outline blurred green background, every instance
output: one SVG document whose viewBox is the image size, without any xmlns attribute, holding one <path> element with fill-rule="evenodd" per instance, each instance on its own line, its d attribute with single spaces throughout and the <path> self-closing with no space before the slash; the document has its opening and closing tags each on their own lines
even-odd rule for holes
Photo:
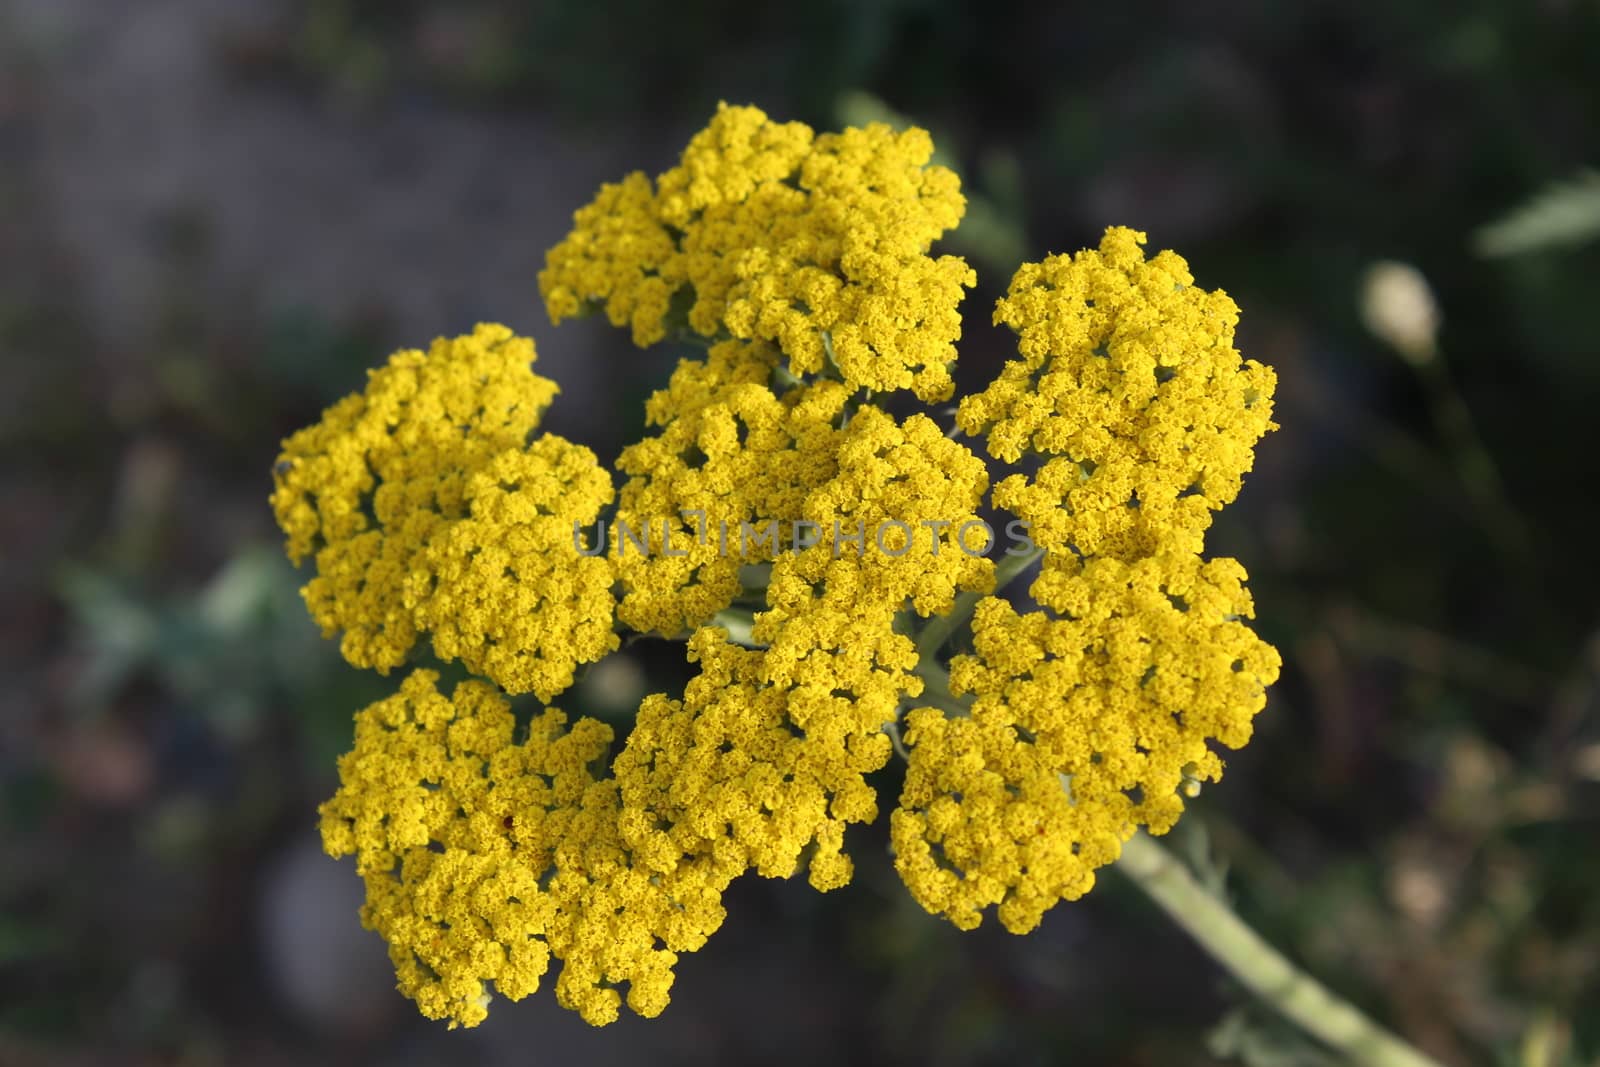
<svg viewBox="0 0 1600 1067">
<path fill-rule="evenodd" d="M 549 1063 L 1322 1064 L 1322 1056 L 1259 1009 L 1116 875 L 1021 939 L 990 925 L 966 935 L 922 913 L 896 883 L 881 829 L 855 831 L 856 884 L 822 898 L 798 882 L 740 881 L 723 931 L 682 964 L 668 1013 L 593 1032 L 542 993 L 466 1034 L 424 1022 L 395 992 L 379 940 L 358 927 L 359 880 L 319 852 L 314 823 L 357 709 L 393 684 L 343 666 L 303 613 L 265 503 L 279 439 L 350 390 L 389 352 L 493 318 L 533 335 L 564 393 L 547 424 L 613 458 L 673 355 L 637 352 L 598 321 L 549 328 L 536 295 L 541 258 L 600 180 L 664 168 L 722 98 L 827 128 L 876 116 L 927 125 L 974 198 L 967 225 L 946 245 L 977 265 L 959 380 L 981 384 L 1007 352 L 986 311 L 1019 259 L 1092 245 L 1108 223 L 1144 229 L 1244 307 L 1241 349 L 1279 369 L 1279 431 L 1265 440 L 1241 501 L 1221 515 L 1209 548 L 1247 563 L 1263 629 L 1287 661 L 1255 740 L 1194 806 L 1175 842 L 1262 932 L 1321 978 L 1448 1064 L 1600 1065 L 1600 570 L 1594 418 L 1600 383 L 1600 96 L 1600 6 L 1590 0 L 1057 5 L 941 0 L 824 0 L 811 4 L 365 0 L 0 0 L 0 1064 L 513 1064 Z M 1441 315 L 1436 350 L 1383 338 L 1362 315 L 1371 267 L 1396 258 L 1421 270 Z M 644 644 L 588 679 L 562 706 L 608 716 L 683 676 L 678 650 Z"/>
</svg>

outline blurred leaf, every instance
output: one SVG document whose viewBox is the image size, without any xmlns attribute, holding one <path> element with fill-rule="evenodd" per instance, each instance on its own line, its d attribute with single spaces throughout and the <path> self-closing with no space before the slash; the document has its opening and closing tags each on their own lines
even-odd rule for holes
<svg viewBox="0 0 1600 1067">
<path fill-rule="evenodd" d="M 1257 1007 L 1242 1007 L 1229 1013 L 1207 1036 L 1207 1050 L 1217 1058 L 1236 1060 L 1252 1067 L 1332 1067 L 1337 1061 L 1278 1019 Z"/>
<path fill-rule="evenodd" d="M 148 608 L 135 600 L 112 578 L 84 567 L 71 567 L 59 579 L 58 590 L 86 640 L 89 650 L 88 661 L 74 680 L 74 698 L 80 704 L 99 705 L 152 653 L 158 642 L 158 627 Z"/>
<path fill-rule="evenodd" d="M 319 638 L 316 627 L 305 618 L 294 573 L 282 555 L 261 545 L 243 549 L 195 593 L 143 598 L 109 576 L 78 567 L 65 574 L 59 587 L 77 626 L 77 639 L 86 661 L 77 678 L 73 698 L 91 710 L 103 705 L 138 672 L 148 671 L 223 733 L 249 732 L 262 714 L 292 694 L 301 694 L 325 672 L 335 667 L 336 653 Z"/>
<path fill-rule="evenodd" d="M 1500 220 L 1478 230 L 1474 238 L 1475 247 L 1480 256 L 1499 257 L 1518 255 L 1559 246 L 1581 244 L 1600 235 L 1600 171 L 1586 171 L 1570 181 L 1550 186 Z"/>
</svg>

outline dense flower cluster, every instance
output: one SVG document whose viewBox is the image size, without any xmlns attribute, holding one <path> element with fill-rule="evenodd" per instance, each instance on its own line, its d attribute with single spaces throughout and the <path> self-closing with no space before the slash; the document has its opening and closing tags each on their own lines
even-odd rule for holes
<svg viewBox="0 0 1600 1067">
<path fill-rule="evenodd" d="M 1097 249 L 1021 266 L 994 317 L 1018 333 L 1020 354 L 985 391 L 962 400 L 957 422 L 970 433 L 984 433 L 991 456 L 1014 462 L 1026 451 L 1047 457 L 1034 477 L 1013 473 L 994 486 L 993 503 L 1027 520 L 1046 556 L 1031 593 L 1039 608 L 1021 615 L 999 597 L 979 602 L 972 620 L 974 652 L 951 660 L 952 691 L 972 698 L 969 721 L 947 724 L 921 711 L 909 719 L 910 768 L 903 802 L 892 818 L 897 868 L 917 900 L 963 927 L 976 925 L 988 904 L 1014 933 L 1032 929 L 1049 905 L 1084 894 L 1134 826 L 1165 833 L 1181 813 L 1185 791 L 1201 779 L 1219 779 L 1223 764 L 1206 742 L 1241 747 L 1280 667 L 1278 655 L 1243 623 L 1254 611 L 1236 560 L 1200 558 L 1210 513 L 1235 498 L 1257 441 L 1269 428 L 1274 374 L 1231 347 L 1237 309 L 1224 294 L 1196 291 L 1184 260 L 1168 251 L 1146 261 L 1138 232 L 1113 227 Z M 1046 787 L 1054 779 L 1070 804 Z"/>
<path fill-rule="evenodd" d="M 788 358 L 793 375 L 819 373 L 829 366 L 850 385 L 875 391 L 910 389 L 924 401 L 950 397 L 962 290 L 975 284 L 975 273 L 957 256 L 930 257 L 928 246 L 960 221 L 966 205 L 954 172 L 929 164 L 934 148 L 925 130 L 896 133 L 882 124 L 819 136 L 800 123 L 774 124 L 757 108 L 724 106 L 688 146 L 679 165 L 651 181 L 640 172 L 602 188 L 595 201 L 576 214 L 574 231 L 551 251 L 539 281 L 552 319 L 558 322 L 590 305 L 603 306 L 613 325 L 630 324 L 635 342 L 645 347 L 665 337 L 674 300 L 687 298 L 686 327 L 703 336 L 773 341 Z"/>
<path fill-rule="evenodd" d="M 295 561 L 314 553 L 317 573 L 303 591 L 309 610 L 328 636 L 343 630 L 341 650 L 352 664 L 386 671 L 403 663 L 420 633 L 431 632 L 436 655 L 461 661 L 513 693 L 534 692 L 546 700 L 571 684 L 575 667 L 614 650 L 612 579 L 604 561 L 567 559 L 573 521 L 590 524 L 613 496 L 611 477 L 591 451 L 553 435 L 533 436 L 558 387 L 532 372 L 534 345 L 500 326 L 483 325 L 467 336 L 435 342 L 429 352 L 403 350 L 371 375 L 365 392 L 347 397 L 285 443 L 271 501 Z"/>
<path fill-rule="evenodd" d="M 1048 457 L 1034 478 L 1014 474 L 996 486 L 995 503 L 1032 523 L 1034 541 L 1051 549 L 1072 548 L 1084 555 L 1135 556 L 1169 545 L 1198 552 L 1212 512 L 1235 499 L 1259 438 L 1271 427 L 1272 370 L 1253 361 L 1242 361 L 1232 342 L 1239 311 L 1227 294 L 1196 289 L 1184 259 L 1167 250 L 1146 261 L 1140 248 L 1144 234 L 1113 227 L 1097 249 L 1021 266 L 995 312 L 995 321 L 1017 331 L 1019 354 L 984 391 L 961 400 L 957 421 L 967 433 L 984 435 L 990 455 L 1013 463 L 1026 451 Z"/>
<path fill-rule="evenodd" d="M 321 825 L 329 853 L 354 855 L 368 892 L 362 920 L 387 940 L 402 989 L 426 1015 L 470 1027 L 485 1018 L 490 995 L 527 996 L 557 960 L 556 998 L 594 1024 L 665 1008 L 676 963 L 721 925 L 724 892 L 738 876 L 807 877 L 821 891 L 851 880 L 846 827 L 878 819 L 881 801 L 868 777 L 905 754 L 905 781 L 889 822 L 897 872 L 922 906 L 968 929 L 992 906 L 1007 929 L 1028 931 L 1055 902 L 1083 895 L 1137 827 L 1165 832 L 1198 782 L 1222 773 L 1211 743 L 1242 746 L 1279 665 L 1247 625 L 1253 608 L 1236 561 L 1201 557 L 1210 514 L 1233 499 L 1270 422 L 1273 373 L 1232 348 L 1237 310 L 1224 294 L 1199 290 L 1176 254 L 1142 255 L 1143 234 L 1112 228 L 1097 249 L 1022 265 L 994 316 L 1017 333 L 1019 354 L 985 390 L 962 399 L 949 430 L 930 412 L 896 416 L 874 394 L 906 389 L 923 401 L 948 399 L 967 265 L 929 250 L 963 213 L 956 176 L 932 165 L 928 135 L 878 126 L 820 135 L 749 108 L 721 108 L 669 172 L 605 186 L 551 253 L 539 282 L 553 320 L 596 306 L 646 346 L 675 335 L 703 345 L 646 404 L 647 435 L 622 451 L 613 476 L 588 450 L 537 429 L 557 388 L 532 372 L 533 344 L 496 325 L 401 354 L 283 446 L 272 503 L 294 559 L 315 558 L 306 604 L 352 663 L 388 671 L 415 656 L 419 637 L 478 677 L 442 694 L 436 671 L 412 670 L 396 695 L 363 709 Z M 627 634 L 684 639 L 697 672 L 680 695 L 646 696 L 626 733 L 548 705 Z M 986 541 L 989 508 L 1031 524 L 1034 555 L 1002 558 Z M 1016 607 L 997 586 L 1040 557 L 1031 606 Z M 545 705 L 520 727 L 505 694 L 524 693 Z M 1036 457 L 990 486 L 990 466 Z"/>
<path fill-rule="evenodd" d="M 739 573 L 743 565 L 772 561 L 782 544 L 793 544 L 793 524 L 810 489 L 834 475 L 839 421 L 849 390 L 837 381 L 777 392 L 768 384 L 779 357 L 766 342 L 723 341 L 711 347 L 705 360 L 682 360 L 668 387 L 650 399 L 646 416 L 662 430 L 626 448 L 618 460 L 618 469 L 631 477 L 622 487 L 611 548 L 623 591 L 618 617 L 634 631 L 678 634 L 707 623 L 741 593 Z M 646 550 L 645 536 L 669 543 L 674 554 Z M 771 520 L 784 520 L 774 536 L 763 529 Z"/>
<path fill-rule="evenodd" d="M 362 919 L 387 939 L 402 989 L 426 1015 L 473 1025 L 485 1018 L 489 984 L 513 1002 L 535 990 L 552 957 L 565 961 L 555 989 L 560 1001 L 596 1025 L 615 1020 L 621 997 L 611 985 L 627 981 L 629 1005 L 641 1015 L 657 1015 L 666 1003 L 677 952 L 697 949 L 721 921 L 720 893 L 731 877 L 715 864 L 678 863 L 669 871 L 649 872 L 630 864 L 620 831 L 617 783 L 595 775 L 611 739 L 611 728 L 586 717 L 569 727 L 561 711 L 549 707 L 532 721 L 519 744 L 509 706 L 492 686 L 465 681 L 447 698 L 436 690 L 437 674 L 418 670 L 406 679 L 399 693 L 358 713 L 354 750 L 340 760 L 341 790 L 321 808 L 323 838 L 331 855 L 355 854 L 368 891 Z"/>
<path fill-rule="evenodd" d="M 898 869 L 917 900 L 965 929 L 978 924 L 982 907 L 998 904 L 1000 920 L 1014 933 L 1028 932 L 1057 900 L 1077 898 L 1093 886 L 1094 870 L 1117 857 L 1121 842 L 1133 825 L 1164 833 L 1182 812 L 1185 783 L 1221 777 L 1222 762 L 1206 744 L 1212 738 L 1235 749 L 1245 743 L 1278 666 L 1276 653 L 1241 622 L 1252 611 L 1238 563 L 1175 553 L 1126 564 L 1108 557 L 1083 562 L 1051 555 L 1032 591 L 1046 609 L 1020 614 L 1003 598 L 984 599 L 973 617 L 975 654 L 955 657 L 950 675 L 954 692 L 975 694 L 969 717 L 951 722 L 923 709 L 910 719 L 911 769 L 892 827 Z"/>
</svg>

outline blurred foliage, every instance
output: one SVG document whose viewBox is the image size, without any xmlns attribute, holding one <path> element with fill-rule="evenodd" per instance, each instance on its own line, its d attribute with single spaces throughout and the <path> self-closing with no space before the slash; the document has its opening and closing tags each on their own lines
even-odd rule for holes
<svg viewBox="0 0 1600 1067">
<path fill-rule="evenodd" d="M 276 549 L 246 546 L 196 592 L 186 595 L 144 598 L 106 572 L 85 566 L 68 569 L 59 585 L 84 655 L 66 694 L 81 714 L 103 714 L 136 677 L 157 685 L 220 735 L 245 738 L 259 730 L 263 717 L 279 713 L 308 691 L 328 684 L 341 662 L 335 649 L 307 625 L 292 570 Z M 347 710 L 339 707 L 327 721 L 312 721 L 303 705 L 298 710 L 312 736 L 310 758 L 327 760 L 347 748 Z M 362 687 L 381 691 L 381 684 Z"/>
<path fill-rule="evenodd" d="M 1479 253 L 1486 256 L 1509 256 L 1590 241 L 1600 235 L 1600 172 L 1587 171 L 1575 179 L 1549 187 L 1502 219 L 1479 230 L 1475 242 Z"/>
<path fill-rule="evenodd" d="M 981 267 L 959 376 L 980 382 L 1006 354 L 984 311 L 1019 258 L 1083 247 L 1109 222 L 1146 228 L 1244 306 L 1242 348 L 1279 368 L 1281 429 L 1210 543 L 1248 564 L 1262 631 L 1284 651 L 1287 669 L 1254 740 L 1180 826 L 1184 858 L 1266 936 L 1324 981 L 1451 1064 L 1593 1067 L 1600 1061 L 1600 564 L 1587 430 L 1600 397 L 1595 131 L 1600 128 L 1600 5 L 1455 2 L 1061 6 L 945 0 L 833 0 L 807 5 L 292 0 L 216 42 L 218 65 L 288 112 L 327 107 L 349 122 L 492 110 L 555 123 L 576 144 L 596 135 L 672 144 L 722 98 L 826 126 L 866 119 L 927 125 L 971 196 L 967 221 L 949 244 Z M 355 710 L 393 682 L 345 668 L 303 614 L 263 502 L 277 440 L 350 388 L 392 343 L 380 307 L 360 319 L 199 297 L 218 250 L 201 207 L 177 206 L 144 237 L 164 250 L 166 293 L 151 336 L 123 336 L 95 321 L 77 281 L 97 265 L 50 230 L 53 190 L 28 184 L 28 164 L 48 143 L 50 71 L 33 61 L 0 66 L 0 353 L 7 376 L 0 441 L 3 714 L 0 727 L 0 1063 L 523 1062 L 530 1043 L 462 1044 L 410 1019 L 333 1031 L 296 1015 L 255 929 L 279 857 L 310 830 Z M 740 886 L 726 931 L 683 967 L 683 987 L 657 1027 L 598 1038 L 535 1015 L 538 1040 L 620 1059 L 795 1062 L 1321 1064 L 1319 1053 L 1265 1014 L 1114 877 L 1025 940 L 990 929 L 963 936 L 921 913 L 895 882 L 880 834 L 861 833 L 856 886 L 827 898 L 780 882 Z M 1442 309 L 1437 364 L 1410 366 L 1362 329 L 1358 290 L 1368 265 L 1391 257 L 1416 265 Z M 562 706 L 622 721 L 641 690 L 673 689 L 684 671 L 678 649 L 644 641 L 584 682 Z M 659 377 L 605 367 L 615 394 L 572 418 L 607 433 Z M 776 985 L 796 1028 L 774 1038 L 760 1010 Z M 1471 450 L 1482 447 L 1499 481 L 1484 493 Z M 149 174 L 106 174 L 105 183 L 160 182 L 157 152 Z"/>
<path fill-rule="evenodd" d="M 1318 1049 L 1280 1020 L 1249 1008 L 1239 1008 L 1230 1012 L 1207 1036 L 1207 1050 L 1224 1061 L 1235 1061 L 1250 1067 L 1333 1067 L 1337 1060 Z"/>
</svg>

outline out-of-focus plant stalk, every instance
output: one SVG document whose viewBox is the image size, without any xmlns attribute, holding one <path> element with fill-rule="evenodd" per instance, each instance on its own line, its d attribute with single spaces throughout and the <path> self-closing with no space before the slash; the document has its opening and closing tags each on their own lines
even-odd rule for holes
<svg viewBox="0 0 1600 1067">
<path fill-rule="evenodd" d="M 1439 1067 L 1443 1066 L 1393 1034 L 1294 965 L 1241 920 L 1222 899 L 1202 885 L 1186 867 L 1142 831 L 1124 844 L 1122 855 L 1115 865 L 1232 975 L 1290 1022 L 1354 1063 L 1375 1067 Z"/>
</svg>

